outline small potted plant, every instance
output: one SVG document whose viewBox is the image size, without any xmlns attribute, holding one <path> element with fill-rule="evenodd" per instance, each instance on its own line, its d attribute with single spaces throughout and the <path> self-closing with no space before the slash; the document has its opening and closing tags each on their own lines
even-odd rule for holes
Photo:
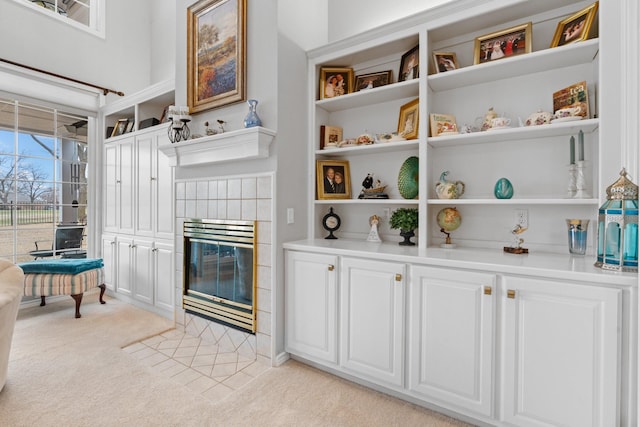
<svg viewBox="0 0 640 427">
<path fill-rule="evenodd" d="M 399 245 L 415 245 L 415 243 L 410 241 L 410 238 L 415 236 L 414 231 L 418 226 L 418 209 L 414 208 L 399 208 L 392 213 L 390 220 L 390 224 L 391 228 L 401 230 L 400 234 L 405 240 L 399 243 Z"/>
</svg>

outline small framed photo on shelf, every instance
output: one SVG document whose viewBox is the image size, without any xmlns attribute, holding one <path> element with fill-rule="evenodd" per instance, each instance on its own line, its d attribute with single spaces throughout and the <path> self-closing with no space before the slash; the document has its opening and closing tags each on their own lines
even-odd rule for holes
<svg viewBox="0 0 640 427">
<path fill-rule="evenodd" d="M 398 82 L 415 79 L 419 77 L 419 45 L 414 47 L 402 55 L 399 73 L 398 74 Z"/>
<path fill-rule="evenodd" d="M 118 119 L 115 124 L 112 132 L 111 137 L 118 136 L 123 134 L 126 133 L 127 126 L 129 121 L 129 120 L 125 118 L 123 119 Z"/>
<path fill-rule="evenodd" d="M 366 90 L 375 88 L 386 85 L 391 83 L 392 77 L 392 70 L 387 70 L 387 71 L 358 75 L 355 78 L 355 82 L 354 87 L 355 91 Z"/>
<path fill-rule="evenodd" d="M 479 37 L 475 38 L 474 57 L 474 64 L 479 64 L 531 52 L 532 34 L 532 23 L 528 22 L 520 25 Z"/>
<path fill-rule="evenodd" d="M 459 68 L 455 52 L 433 52 L 432 54 L 434 63 L 434 67 L 435 73 L 440 73 L 454 70 Z"/>
<path fill-rule="evenodd" d="M 320 71 L 320 99 L 332 98 L 348 94 L 353 92 L 353 69 L 344 67 L 323 67 Z"/>
<path fill-rule="evenodd" d="M 418 108 L 419 104 L 419 99 L 416 99 L 401 106 L 400 108 L 398 124 L 398 135 L 408 140 L 418 138 L 419 120 L 419 112 Z"/>
<path fill-rule="evenodd" d="M 598 8 L 598 2 L 596 2 L 587 7 L 559 22 L 550 47 L 552 48 L 580 41 L 583 41 L 595 36 L 598 26 L 593 24 L 596 17 Z"/>
<path fill-rule="evenodd" d="M 351 199 L 351 186 L 349 166 L 349 162 L 345 160 L 316 160 L 317 187 L 317 196 L 318 200 L 333 199 Z"/>
<path fill-rule="evenodd" d="M 132 120 L 128 122 L 126 127 L 125 132 L 126 133 L 132 132 L 134 129 L 135 122 Z"/>
<path fill-rule="evenodd" d="M 343 129 L 340 127 L 333 126 L 321 125 L 320 130 L 320 149 L 337 148 L 340 141 L 342 141 Z"/>
<path fill-rule="evenodd" d="M 459 134 L 457 127 L 455 116 L 447 114 L 432 113 L 430 116 L 430 120 L 431 136 L 434 137 L 444 135 Z"/>
</svg>

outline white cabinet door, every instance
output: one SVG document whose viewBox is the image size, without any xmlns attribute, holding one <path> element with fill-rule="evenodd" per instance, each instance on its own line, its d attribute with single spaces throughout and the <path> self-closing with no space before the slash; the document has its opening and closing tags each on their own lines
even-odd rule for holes
<svg viewBox="0 0 640 427">
<path fill-rule="evenodd" d="M 491 274 L 418 266 L 412 268 L 409 302 L 410 306 L 409 329 L 409 388 L 420 395 L 471 410 L 490 417 L 492 411 L 496 276 Z"/>
<path fill-rule="evenodd" d="M 107 288 L 114 291 L 116 289 L 116 285 L 114 281 L 116 277 L 116 270 L 117 266 L 116 261 L 116 237 L 112 236 L 102 235 L 102 257 L 104 265 L 104 282 Z"/>
<path fill-rule="evenodd" d="M 136 226 L 136 234 L 163 239 L 173 239 L 174 222 L 173 217 L 173 169 L 170 165 L 168 157 L 158 150 L 159 143 L 161 138 L 166 138 L 166 128 L 158 130 L 145 132 L 136 136 L 136 196 L 135 200 Z"/>
<path fill-rule="evenodd" d="M 162 138 L 167 139 L 166 127 L 164 127 L 159 131 L 154 134 L 154 147 L 153 151 L 155 171 L 152 181 L 155 185 L 154 193 L 155 197 L 154 210 L 156 215 L 155 220 L 155 237 L 161 239 L 173 240 L 174 236 L 174 202 L 173 198 L 174 192 L 174 168 L 170 165 L 168 157 L 158 149 Z"/>
<path fill-rule="evenodd" d="M 134 141 L 134 137 L 129 137 L 118 142 L 118 159 L 117 172 L 118 170 L 117 186 L 118 226 L 118 231 L 124 233 L 134 233 Z"/>
<path fill-rule="evenodd" d="M 154 231 L 153 223 L 154 219 L 154 212 L 153 195 L 155 188 L 153 181 L 154 169 L 154 158 L 152 154 L 154 143 L 153 134 L 147 133 L 136 136 L 136 166 L 135 170 L 136 180 L 135 215 L 136 224 L 135 231 L 137 235 L 144 236 L 154 236 Z"/>
<path fill-rule="evenodd" d="M 502 312 L 501 322 L 503 334 L 501 389 L 502 410 L 501 419 L 511 425 L 524 426 L 617 426 L 618 376 L 618 359 L 620 344 L 620 315 L 621 293 L 619 289 L 570 284 L 529 278 L 505 277 L 501 294 Z"/>
<path fill-rule="evenodd" d="M 154 303 L 156 307 L 166 310 L 172 313 L 174 312 L 174 293 L 173 278 L 175 273 L 174 266 L 174 258 L 173 245 L 164 243 L 154 242 L 154 246 L 153 250 L 154 256 L 154 276 L 155 296 Z"/>
<path fill-rule="evenodd" d="M 133 263 L 133 238 L 118 236 L 116 243 L 116 257 L 117 261 L 116 276 L 116 280 L 115 280 L 117 292 L 131 296 L 132 294 L 132 274 L 131 274 Z"/>
<path fill-rule="evenodd" d="M 336 274 L 337 256 L 287 251 L 286 258 L 285 302 L 286 318 L 286 329 L 285 333 L 286 351 L 295 354 L 335 364 L 337 363 L 337 285 Z"/>
<path fill-rule="evenodd" d="M 104 145 L 104 215 L 103 222 L 105 231 L 118 232 L 119 228 L 119 206 L 118 199 L 119 195 L 118 170 L 118 157 L 119 149 L 117 143 L 110 143 Z"/>
<path fill-rule="evenodd" d="M 340 364 L 345 370 L 352 371 L 374 382 L 399 386 L 403 385 L 404 306 L 405 264 L 365 260 L 342 257 L 340 283 Z"/>
<path fill-rule="evenodd" d="M 133 294 L 135 299 L 148 304 L 153 304 L 154 288 L 153 261 L 153 242 L 149 240 L 135 239 L 133 245 L 133 263 L 132 267 L 133 287 Z"/>
</svg>

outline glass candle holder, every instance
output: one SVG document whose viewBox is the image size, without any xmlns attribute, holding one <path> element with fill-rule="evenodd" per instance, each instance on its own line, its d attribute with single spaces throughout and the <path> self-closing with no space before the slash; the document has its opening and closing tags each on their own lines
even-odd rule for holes
<svg viewBox="0 0 640 427">
<path fill-rule="evenodd" d="M 586 253 L 587 245 L 587 232 L 589 220 L 585 219 L 566 219 L 568 231 L 568 239 L 569 253 L 577 255 L 583 255 Z"/>
</svg>

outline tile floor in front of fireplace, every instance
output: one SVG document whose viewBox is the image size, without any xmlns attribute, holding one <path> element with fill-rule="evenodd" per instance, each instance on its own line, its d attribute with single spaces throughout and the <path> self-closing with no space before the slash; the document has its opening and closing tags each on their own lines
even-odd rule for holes
<svg viewBox="0 0 640 427">
<path fill-rule="evenodd" d="M 236 352 L 229 352 L 221 350 L 217 345 L 204 341 L 197 337 L 176 330 L 172 330 L 123 348 L 123 350 L 153 371 L 189 388 L 212 401 L 218 402 L 229 396 L 269 369 L 266 363 L 251 359 Z"/>
</svg>

